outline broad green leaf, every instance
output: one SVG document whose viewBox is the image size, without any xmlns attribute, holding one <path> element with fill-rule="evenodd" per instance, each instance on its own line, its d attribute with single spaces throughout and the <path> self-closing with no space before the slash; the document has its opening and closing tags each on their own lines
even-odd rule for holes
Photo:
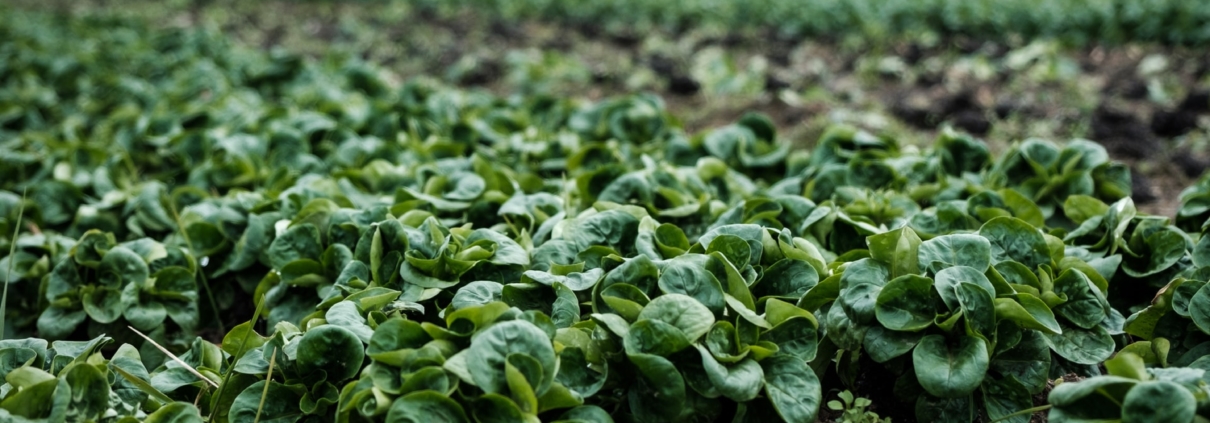
<svg viewBox="0 0 1210 423">
<path fill-rule="evenodd" d="M 877 319 L 885 328 L 897 331 L 917 331 L 925 329 L 932 325 L 940 298 L 933 288 L 933 281 L 928 278 L 909 274 L 890 280 L 878 295 L 875 307 Z"/>
<path fill-rule="evenodd" d="M 765 393 L 769 400 L 782 418 L 788 422 L 814 422 L 822 401 L 823 392 L 815 372 L 803 361 L 795 357 L 786 355 L 775 355 L 760 362 L 765 375 Z"/>
<path fill-rule="evenodd" d="M 364 358 L 364 352 L 362 344 L 355 333 L 343 327 L 332 325 L 324 325 L 307 331 L 299 341 L 297 353 L 297 364 L 300 372 L 307 374 L 320 371 L 326 372 L 328 381 L 339 382 L 356 376 L 361 369 Z"/>
<path fill-rule="evenodd" d="M 806 317 L 793 317 L 780 322 L 770 330 L 761 333 L 760 340 L 771 342 L 778 346 L 778 352 L 792 356 L 808 362 L 815 359 L 818 348 L 818 334 L 814 323 Z"/>
<path fill-rule="evenodd" d="M 986 377 L 981 386 L 984 409 L 990 419 L 1003 421 L 1009 423 L 1029 423 L 1031 416 L 1026 414 L 1017 415 L 1011 418 L 1003 419 L 1008 416 L 1033 407 L 1033 403 L 1030 392 L 1014 377 L 1009 376 L 999 379 Z"/>
<path fill-rule="evenodd" d="M 995 288 L 982 271 L 966 266 L 953 266 L 941 270 L 935 277 L 935 286 L 937 291 L 947 307 L 951 310 L 958 310 L 961 306 L 961 302 L 959 296 L 959 287 L 964 283 L 971 283 L 983 289 L 989 293 L 996 293 Z"/>
<path fill-rule="evenodd" d="M 1084 273 L 1073 269 L 1068 269 L 1060 274 L 1053 282 L 1056 294 L 1064 295 L 1068 298 L 1066 302 L 1054 308 L 1055 313 L 1065 318 L 1079 327 L 1087 329 L 1093 327 L 1106 318 L 1108 303 Z"/>
<path fill-rule="evenodd" d="M 1184 387 L 1176 383 L 1165 381 L 1154 381 L 1140 384 L 1131 389 L 1126 395 L 1122 408 L 1122 422 L 1159 422 L 1163 421 L 1176 422 L 1193 421 L 1198 407 L 1194 396 Z"/>
<path fill-rule="evenodd" d="M 715 388 L 721 395 L 738 402 L 748 401 L 756 397 L 760 390 L 764 381 L 764 375 L 760 364 L 750 358 L 745 359 L 730 365 L 717 362 L 707 349 L 698 344 L 697 348 L 701 357 L 702 365 L 708 377 Z"/>
<path fill-rule="evenodd" d="M 1011 320 L 1025 328 L 1043 331 L 1052 334 L 1060 333 L 1061 329 L 1054 315 L 1042 300 L 1030 294 L 1016 294 L 1016 299 L 1008 298 L 995 298 L 995 314 L 997 318 Z"/>
<path fill-rule="evenodd" d="M 147 416 L 144 422 L 149 423 L 200 423 L 204 422 L 198 409 L 191 404 L 183 402 L 173 402 L 162 407 Z"/>
<path fill-rule="evenodd" d="M 237 396 L 231 407 L 229 416 L 231 421 L 252 421 L 256 419 L 259 411 L 259 422 L 282 423 L 296 422 L 304 416 L 299 408 L 300 394 L 290 386 L 275 382 L 258 381 L 249 386 Z M 269 386 L 267 390 L 265 386 L 267 382 Z"/>
<path fill-rule="evenodd" d="M 643 308 L 638 317 L 639 320 L 657 320 L 671 325 L 681 330 L 687 340 L 692 343 L 705 334 L 714 322 L 714 315 L 704 306 L 692 297 L 673 293 L 669 293 L 656 298 Z"/>
<path fill-rule="evenodd" d="M 1060 356 L 1074 363 L 1092 365 L 1100 363 L 1107 359 L 1113 354 L 1115 346 L 1113 339 L 1102 326 L 1098 326 L 1088 329 L 1067 326 L 1060 324 L 1063 331 L 1059 334 L 1043 334 L 1043 338 L 1049 347 Z"/>
<path fill-rule="evenodd" d="M 520 320 L 514 320 L 494 324 L 475 336 L 468 350 L 467 362 L 472 378 L 477 386 L 489 393 L 508 393 L 505 371 L 505 361 L 510 354 L 518 353 L 532 356 L 542 367 L 542 379 L 532 387 L 537 395 L 542 395 L 554 380 L 556 365 L 556 357 L 551 341 L 543 331 L 532 323 Z"/>
<path fill-rule="evenodd" d="M 865 334 L 862 345 L 864 350 L 875 362 L 883 363 L 907 353 L 915 347 L 924 336 L 922 332 L 908 332 L 888 329 L 883 327 L 876 326 L 870 328 Z"/>
<path fill-rule="evenodd" d="M 1045 388 L 1050 369 L 1051 357 L 1050 349 L 1040 333 L 1035 331 L 1024 331 L 1021 339 L 1016 346 L 1001 353 L 993 358 L 990 364 L 990 369 L 1002 375 L 1015 377 L 1031 394 L 1037 394 Z"/>
<path fill-rule="evenodd" d="M 630 326 L 629 330 L 624 339 L 624 344 L 627 354 L 647 354 L 659 356 L 668 356 L 689 346 L 691 342 L 681 329 L 663 321 L 651 319 L 642 319 Z"/>
<path fill-rule="evenodd" d="M 710 312 L 720 314 L 725 307 L 724 291 L 720 282 L 715 275 L 706 270 L 707 263 L 711 260 L 710 256 L 691 254 L 686 254 L 668 261 L 659 276 L 658 283 L 659 289 L 665 294 L 682 294 L 691 298 L 705 307 Z"/>
<path fill-rule="evenodd" d="M 392 423 L 462 423 L 469 422 L 463 409 L 458 403 L 441 393 L 426 390 L 412 393 L 396 399 L 391 404 L 386 416 L 385 422 Z"/>
<path fill-rule="evenodd" d="M 638 371 L 638 376 L 634 386 L 627 391 L 630 409 L 637 419 L 646 422 L 660 422 L 677 418 L 682 413 L 685 402 L 686 392 L 684 380 L 673 364 L 663 357 L 644 354 L 629 354 L 628 358 Z"/>
<path fill-rule="evenodd" d="M 871 236 L 866 239 L 872 257 L 889 265 L 892 279 L 906 275 L 920 273 L 918 262 L 918 254 L 921 240 L 911 228 L 904 227 L 899 229 Z"/>
<path fill-rule="evenodd" d="M 973 268 L 982 274 L 991 263 L 991 245 L 987 238 L 978 235 L 968 234 L 952 234 L 937 237 L 921 243 L 918 253 L 918 260 L 920 268 L 931 273 L 936 274 L 943 269 L 954 266 L 965 266 Z"/>
<path fill-rule="evenodd" d="M 1210 335 L 1210 283 L 1201 287 L 1195 295 L 1191 299 L 1188 306 L 1189 316 L 1201 331 Z"/>
<path fill-rule="evenodd" d="M 987 238 L 991 246 L 991 256 L 993 264 L 1008 260 L 1019 262 L 1031 269 L 1050 262 L 1050 252 L 1045 239 L 1037 228 L 1019 219 L 1010 217 L 997 217 L 985 223 L 979 230 L 979 235 Z"/>
<path fill-rule="evenodd" d="M 942 335 L 928 335 L 921 339 L 913 352 L 913 362 L 916 376 L 923 388 L 932 395 L 943 398 L 958 398 L 970 395 L 983 381 L 989 366 L 989 354 L 986 343 L 981 339 L 971 336 L 961 336 L 953 342 L 949 342 Z"/>
<path fill-rule="evenodd" d="M 850 264 L 845 270 L 840 279 L 840 295 L 837 302 L 854 321 L 863 324 L 874 320 L 876 303 L 879 293 L 889 281 L 889 270 L 883 263 L 870 259 L 862 259 Z"/>
</svg>

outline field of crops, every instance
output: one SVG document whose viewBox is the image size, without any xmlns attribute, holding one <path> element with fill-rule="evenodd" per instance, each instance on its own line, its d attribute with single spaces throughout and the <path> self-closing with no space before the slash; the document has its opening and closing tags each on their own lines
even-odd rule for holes
<svg viewBox="0 0 1210 423">
<path fill-rule="evenodd" d="M 0 422 L 847 422 L 1012 422 L 1055 421 L 1210 422 L 1210 173 L 1173 194 L 1174 213 L 1156 216 L 1136 207 L 1138 162 L 1122 163 L 1119 146 L 1081 139 L 982 139 L 947 125 L 901 137 L 843 122 L 787 135 L 784 118 L 771 108 L 685 123 L 672 98 L 653 93 L 571 94 L 559 60 L 524 62 L 509 77 L 517 95 L 461 85 L 463 77 L 399 76 L 372 51 L 314 56 L 283 49 L 262 50 L 219 32 L 102 14 L 68 15 L 0 7 L 0 343 Z M 715 80 L 724 102 L 745 91 L 742 71 Z M 1123 38 L 1173 42 L 1135 27 Z M 1197 122 L 1174 142 L 1196 146 Z M 1210 109 L 1184 100 L 1176 111 Z M 1156 77 L 1152 95 L 1171 81 Z"/>
</svg>

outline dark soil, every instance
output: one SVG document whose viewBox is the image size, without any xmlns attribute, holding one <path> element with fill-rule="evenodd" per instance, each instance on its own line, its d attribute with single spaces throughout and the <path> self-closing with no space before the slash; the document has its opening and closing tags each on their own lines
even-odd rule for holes
<svg viewBox="0 0 1210 423">
<path fill-rule="evenodd" d="M 1136 159 L 1145 159 L 1162 150 L 1162 145 L 1143 122 L 1131 113 L 1103 104 L 1093 112 L 1091 123 L 1091 138 L 1105 146 L 1112 156 Z"/>
</svg>

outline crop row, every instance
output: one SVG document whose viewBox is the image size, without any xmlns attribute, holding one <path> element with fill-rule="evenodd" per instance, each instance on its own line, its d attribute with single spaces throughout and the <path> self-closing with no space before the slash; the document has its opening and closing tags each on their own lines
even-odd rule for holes
<svg viewBox="0 0 1210 423">
<path fill-rule="evenodd" d="M 0 416 L 7 421 L 588 421 L 814 421 L 827 394 L 875 374 L 894 381 L 883 407 L 905 404 L 920 421 L 1028 420 L 1034 396 L 1048 391 L 1052 421 L 1125 418 L 1140 421 L 1188 421 L 1210 417 L 1210 236 L 1210 178 L 1188 189 L 1176 220 L 1138 213 L 1130 199 L 1130 172 L 1092 141 L 1024 140 L 997 157 L 980 140 L 947 131 L 924 150 L 848 127 L 831 128 L 810 151 L 791 151 L 767 117 L 755 114 L 698 134 L 685 133 L 656 96 L 636 95 L 591 102 L 542 96 L 503 98 L 414 80 L 397 86 L 371 65 L 352 60 L 315 63 L 296 56 L 251 52 L 208 33 L 179 30 L 154 31 L 120 20 L 61 21 L 13 12 L 0 20 L 0 227 L 2 238 L 6 312 L 0 344 Z M 1070 373 L 1088 378 L 1052 387 L 1052 381 Z"/>
<path fill-rule="evenodd" d="M 651 2 L 639 0 L 603 0 L 588 3 L 562 0 L 462 0 L 450 2 L 414 0 L 420 7 L 434 11 L 471 10 L 506 19 L 545 19 L 562 21 L 574 26 L 592 26 L 617 34 L 640 33 L 655 29 L 678 31 L 697 28 L 734 32 L 767 29 L 786 37 L 831 37 L 851 35 L 881 42 L 896 36 L 929 32 L 945 35 L 962 35 L 980 39 L 1010 36 L 1027 38 L 1052 37 L 1080 45 L 1097 43 L 1150 42 L 1169 44 L 1200 45 L 1210 42 L 1210 31 L 1201 23 L 1210 19 L 1210 4 L 1177 0 L 1153 0 L 1144 2 L 1128 0 L 888 0 L 827 0 L 813 1 L 775 0 L 756 2 L 733 0 L 697 0 L 674 2 Z"/>
</svg>

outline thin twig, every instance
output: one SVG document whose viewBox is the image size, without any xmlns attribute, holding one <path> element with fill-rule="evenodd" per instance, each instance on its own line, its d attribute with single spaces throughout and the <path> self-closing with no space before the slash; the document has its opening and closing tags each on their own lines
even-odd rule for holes
<svg viewBox="0 0 1210 423">
<path fill-rule="evenodd" d="M 204 376 L 202 374 L 153 340 L 149 337 L 131 326 L 127 327 L 143 338 L 169 357 L 190 371 L 191 373 L 215 388 L 220 387 L 215 381 L 211 380 Z"/>
</svg>

